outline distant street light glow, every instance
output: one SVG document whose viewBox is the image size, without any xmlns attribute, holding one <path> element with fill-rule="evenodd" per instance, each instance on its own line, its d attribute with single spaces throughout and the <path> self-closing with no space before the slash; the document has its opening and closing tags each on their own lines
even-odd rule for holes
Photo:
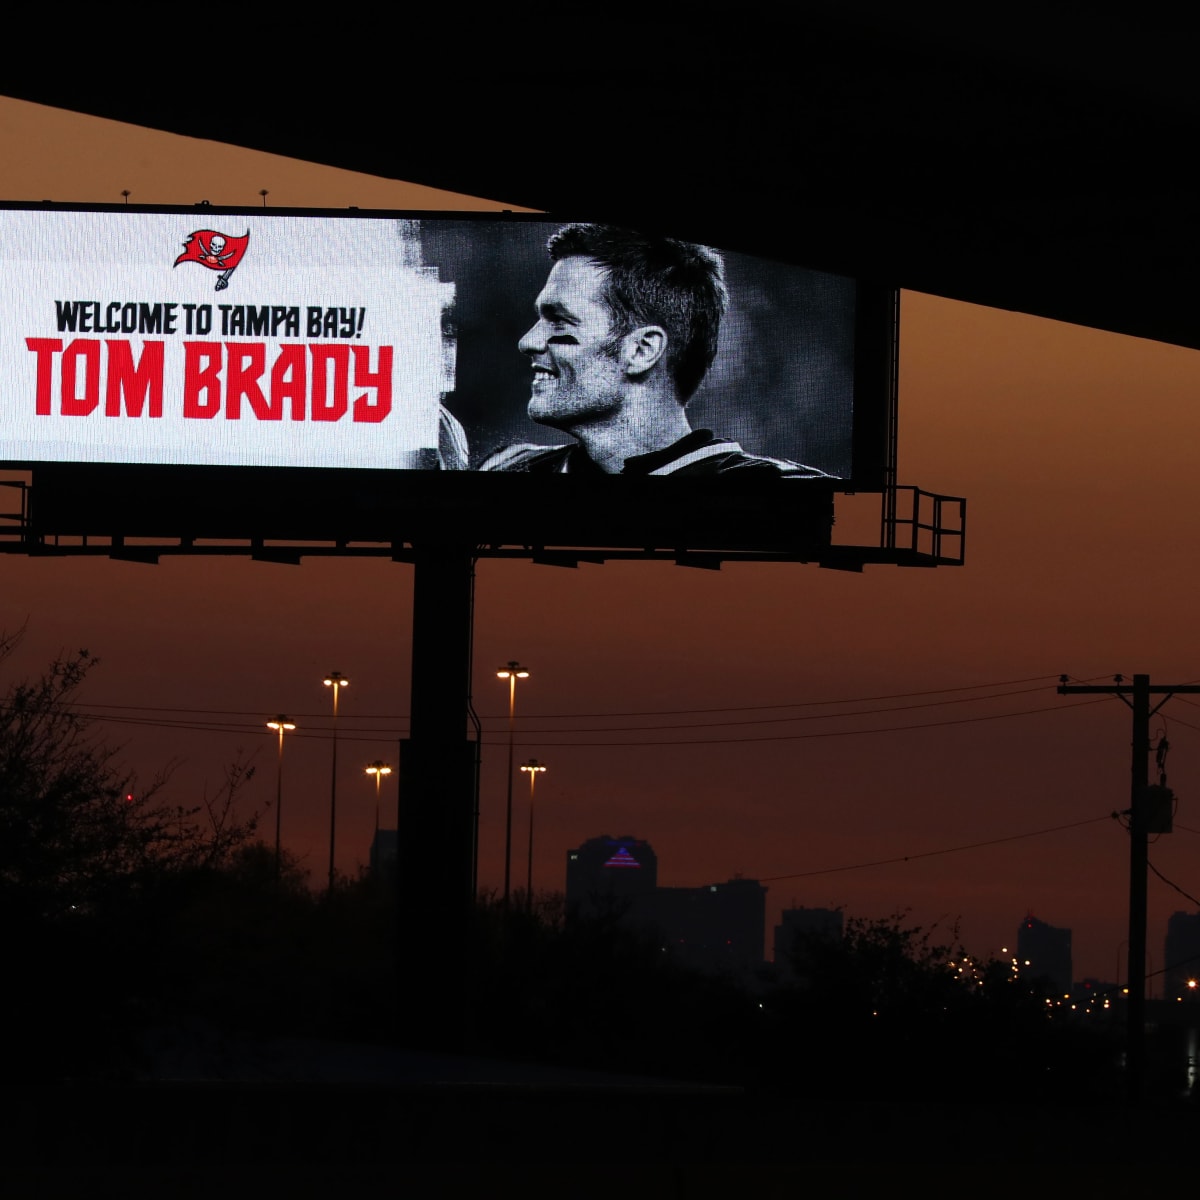
<svg viewBox="0 0 1200 1200">
<path fill-rule="evenodd" d="M 324 686 L 332 687 L 333 707 L 332 758 L 331 779 L 331 811 L 328 886 L 330 895 L 333 891 L 335 876 L 336 795 L 337 773 L 337 723 L 339 694 L 341 689 L 349 685 L 349 680 L 345 679 L 339 671 L 332 671 L 323 681 Z"/>
<path fill-rule="evenodd" d="M 503 898 L 503 903 L 506 909 L 509 903 L 511 871 L 512 813 L 513 761 L 516 679 L 527 679 L 531 673 L 514 661 L 509 661 L 505 668 L 497 671 L 497 678 L 509 682 L 508 758 L 507 765 L 506 811 L 505 834 L 505 864 Z"/>
<path fill-rule="evenodd" d="M 279 714 L 273 721 L 267 722 L 267 727 L 278 733 L 277 782 L 275 851 L 275 876 L 277 883 L 281 876 L 281 821 L 282 799 L 283 749 L 284 733 L 295 730 L 296 725 L 283 714 Z"/>
<path fill-rule="evenodd" d="M 377 760 L 364 768 L 366 774 L 374 776 L 376 805 L 375 810 L 375 830 L 377 835 L 380 828 L 380 788 L 382 776 L 392 774 L 392 768 L 381 760 Z"/>
<path fill-rule="evenodd" d="M 532 880 L 534 829 L 534 794 L 535 782 L 537 775 L 547 770 L 547 766 L 532 758 L 520 767 L 520 771 L 529 773 L 530 792 L 529 831 L 526 906 L 527 913 L 532 914 Z"/>
</svg>

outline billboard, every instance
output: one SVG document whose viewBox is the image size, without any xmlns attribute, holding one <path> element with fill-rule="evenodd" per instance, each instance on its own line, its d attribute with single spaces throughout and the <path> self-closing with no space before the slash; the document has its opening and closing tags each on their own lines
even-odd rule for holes
<svg viewBox="0 0 1200 1200">
<path fill-rule="evenodd" d="M 278 492 L 312 471 L 384 474 L 365 489 L 459 512 L 517 497 L 549 497 L 569 477 L 573 504 L 601 504 L 674 491 L 705 510 L 729 494 L 798 495 L 878 488 L 884 479 L 892 328 L 887 294 L 851 279 L 644 232 L 524 214 L 458 214 L 8 205 L 0 208 L 0 463 L 35 467 L 35 479 L 70 479 L 39 464 L 92 469 L 153 501 L 136 481 L 164 481 L 163 470 L 241 470 Z M 495 535 L 529 539 L 524 517 Z M 613 540 L 593 522 L 588 539 Z"/>
</svg>

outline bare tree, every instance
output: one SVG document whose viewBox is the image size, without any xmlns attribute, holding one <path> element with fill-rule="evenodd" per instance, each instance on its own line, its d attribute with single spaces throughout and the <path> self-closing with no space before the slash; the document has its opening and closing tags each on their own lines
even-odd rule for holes
<svg viewBox="0 0 1200 1200">
<path fill-rule="evenodd" d="M 147 872 L 218 865 L 254 834 L 256 817 L 238 820 L 234 799 L 254 769 L 240 762 L 231 766 L 215 795 L 191 806 L 169 803 L 165 797 L 170 768 L 143 784 L 96 732 L 92 721 L 75 707 L 78 689 L 99 661 L 83 650 L 56 658 L 39 677 L 10 684 L 0 695 L 0 903 L 11 914 L 47 917 L 91 909 L 104 895 L 135 884 Z M 22 636 L 0 633 L 0 666 L 10 659 Z"/>
</svg>

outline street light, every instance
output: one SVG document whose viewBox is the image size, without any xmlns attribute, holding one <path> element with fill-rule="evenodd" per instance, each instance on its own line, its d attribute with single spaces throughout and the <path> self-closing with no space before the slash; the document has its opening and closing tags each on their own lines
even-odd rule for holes
<svg viewBox="0 0 1200 1200">
<path fill-rule="evenodd" d="M 331 815 L 328 888 L 332 896 L 335 877 L 335 839 L 337 764 L 337 727 L 338 705 L 340 690 L 348 685 L 349 681 L 343 678 L 340 672 L 332 671 L 323 681 L 324 685 L 332 688 L 333 704 L 332 767 L 331 774 Z"/>
<path fill-rule="evenodd" d="M 532 758 L 520 767 L 520 771 L 529 773 L 530 793 L 528 865 L 527 872 L 527 913 L 532 914 L 532 877 L 534 822 L 534 791 L 537 774 L 547 770 L 547 766 Z"/>
<path fill-rule="evenodd" d="M 282 798 L 283 744 L 285 732 L 293 731 L 297 726 L 281 713 L 274 720 L 267 723 L 267 727 L 278 732 L 278 754 L 275 851 L 275 876 L 277 883 L 281 876 L 281 820 Z"/>
<path fill-rule="evenodd" d="M 375 814 L 375 830 L 377 836 L 380 828 L 380 795 L 381 777 L 392 773 L 392 768 L 379 759 L 365 767 L 365 773 L 374 776 L 376 805 Z"/>
<path fill-rule="evenodd" d="M 511 863 L 513 766 L 515 704 L 516 679 L 527 679 L 530 673 L 514 661 L 510 661 L 505 669 L 497 671 L 497 678 L 509 681 L 509 723 L 505 846 L 505 863 L 503 902 L 506 909 L 509 903 Z"/>
</svg>

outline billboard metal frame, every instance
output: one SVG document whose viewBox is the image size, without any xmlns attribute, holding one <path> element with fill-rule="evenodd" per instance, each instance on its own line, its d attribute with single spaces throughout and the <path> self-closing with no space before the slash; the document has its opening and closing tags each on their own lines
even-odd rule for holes
<svg viewBox="0 0 1200 1200">
<path fill-rule="evenodd" d="M 38 462 L 9 458 L 0 482 L 14 503 L 0 503 L 0 554 L 107 556 L 146 562 L 173 555 L 243 555 L 267 561 L 297 562 L 304 556 L 388 557 L 409 561 L 417 544 L 473 545 L 477 557 L 522 558 L 563 565 L 635 558 L 674 560 L 684 565 L 717 566 L 723 561 L 793 561 L 849 569 L 882 562 L 921 566 L 962 564 L 965 534 L 965 501 L 896 485 L 896 390 L 899 304 L 896 289 L 857 280 L 853 430 L 854 478 L 714 486 L 681 479 L 582 479 L 456 471 Z M 269 209 L 269 217 L 561 223 L 569 218 L 531 213 Z M 195 221 L 263 217 L 264 209 L 216 206 L 148 206 L 0 203 L 0 210 L 181 215 Z M 880 493 L 880 544 L 847 546 L 832 542 L 836 493 Z"/>
<path fill-rule="evenodd" d="M 474 542 L 441 537 L 376 541 L 344 538 L 282 538 L 259 535 L 244 537 L 150 537 L 120 531 L 102 535 L 53 532 L 33 519 L 35 488 L 27 478 L 0 479 L 0 553 L 45 557 L 100 557 L 155 564 L 162 558 L 223 556 L 298 565 L 304 557 L 389 558 L 398 562 L 413 562 L 416 546 L 424 544 L 471 544 L 475 558 L 526 559 L 536 563 L 571 567 L 620 560 L 674 561 L 677 565 L 716 569 L 724 562 L 751 561 L 813 563 L 822 567 L 857 571 L 872 563 L 922 567 L 964 565 L 967 502 L 963 498 L 937 494 L 904 485 L 881 494 L 882 534 L 879 546 L 829 544 L 772 551 L 674 545 L 585 547 L 541 541 L 513 544 Z"/>
</svg>

